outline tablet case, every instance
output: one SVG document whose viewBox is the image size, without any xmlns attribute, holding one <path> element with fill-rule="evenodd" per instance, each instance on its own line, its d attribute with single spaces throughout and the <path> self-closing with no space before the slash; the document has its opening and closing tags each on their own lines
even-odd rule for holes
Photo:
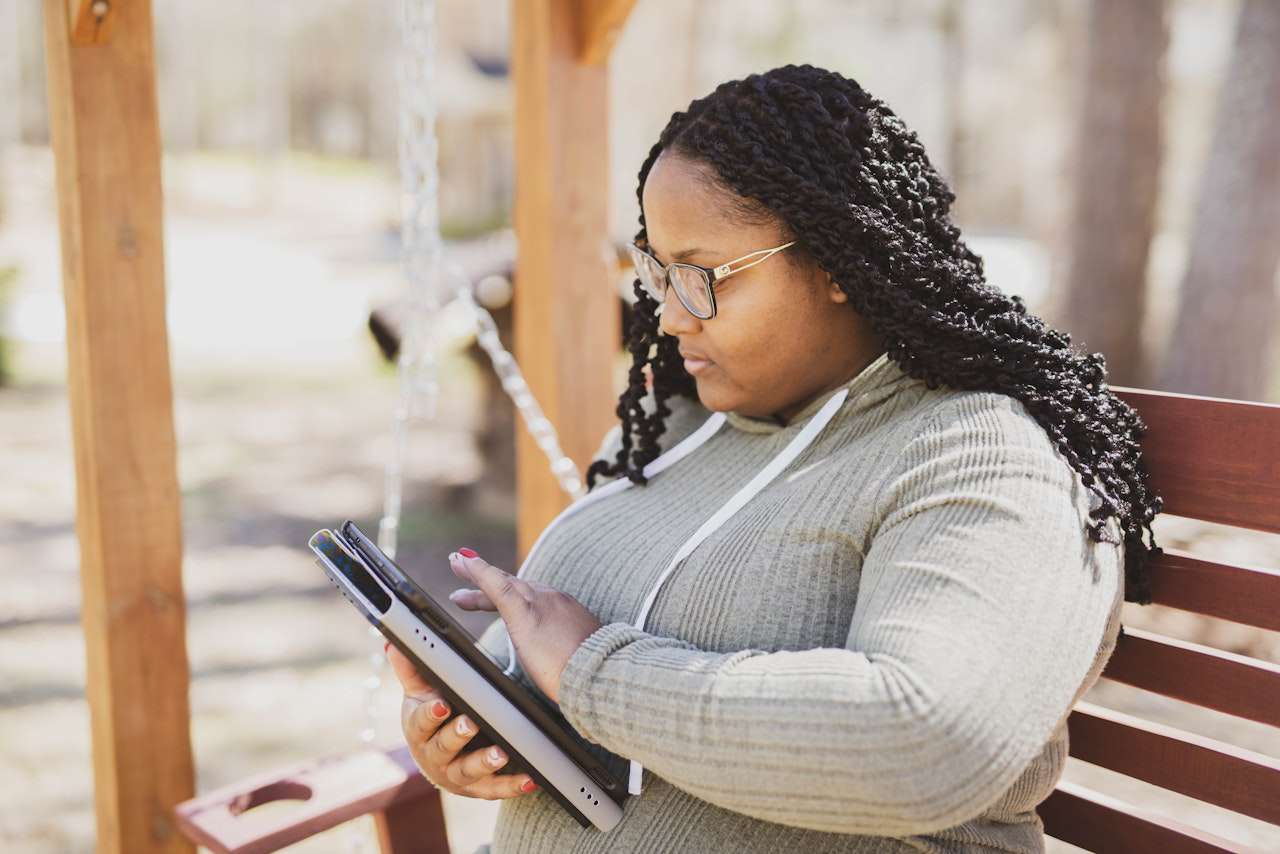
<svg viewBox="0 0 1280 854">
<path fill-rule="evenodd" d="M 416 665 L 433 687 L 449 701 L 454 711 L 466 713 L 477 724 L 478 732 L 463 748 L 469 751 L 495 743 L 505 750 L 510 760 L 495 773 L 527 773 L 583 826 L 609 831 L 621 818 L 627 791 L 584 747 L 580 739 L 555 708 L 506 675 L 439 603 L 429 596 L 348 519 L 337 533 L 326 528 L 316 532 L 309 541 L 318 563 L 338 589 L 359 612 Z"/>
</svg>

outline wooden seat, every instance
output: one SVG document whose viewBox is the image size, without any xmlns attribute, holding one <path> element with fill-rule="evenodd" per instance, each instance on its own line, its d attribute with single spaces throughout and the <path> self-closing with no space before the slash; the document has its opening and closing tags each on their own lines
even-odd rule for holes
<svg viewBox="0 0 1280 854">
<path fill-rule="evenodd" d="M 1117 387 L 1112 390 L 1136 410 L 1149 427 L 1141 442 L 1153 489 L 1163 498 L 1163 513 L 1280 534 L 1280 406 Z M 1280 825 L 1280 760 L 1233 745 L 1081 701 L 1067 718 L 1071 757 L 1276 825 Z M 1102 677 L 1263 724 L 1280 727 L 1280 666 L 1126 626 Z M 1038 809 L 1049 836 L 1097 852 L 1241 851 L 1239 844 L 1065 780 Z M 1168 549 L 1152 566 L 1153 603 L 1280 632 L 1280 570 L 1209 561 L 1179 550 Z"/>
<path fill-rule="evenodd" d="M 391 751 L 366 750 L 336 757 L 311 760 L 289 768 L 240 781 L 177 805 L 174 811 L 179 828 L 187 838 L 220 854 L 267 854 L 363 815 L 373 814 L 380 851 L 401 854 L 449 854 L 440 793 L 418 770 L 405 746 Z M 281 801 L 298 802 L 283 809 L 261 807 Z"/>
</svg>

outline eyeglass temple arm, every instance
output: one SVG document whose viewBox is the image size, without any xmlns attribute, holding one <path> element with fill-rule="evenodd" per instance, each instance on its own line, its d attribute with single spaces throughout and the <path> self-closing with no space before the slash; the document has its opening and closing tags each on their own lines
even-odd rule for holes
<svg viewBox="0 0 1280 854">
<path fill-rule="evenodd" d="M 773 254 L 793 245 L 796 241 L 792 241 L 781 246 L 766 250 L 759 250 L 712 269 L 717 280 L 733 273 L 740 272 L 766 260 Z M 754 255 L 760 255 L 764 256 L 739 267 L 732 269 L 733 265 Z"/>
</svg>

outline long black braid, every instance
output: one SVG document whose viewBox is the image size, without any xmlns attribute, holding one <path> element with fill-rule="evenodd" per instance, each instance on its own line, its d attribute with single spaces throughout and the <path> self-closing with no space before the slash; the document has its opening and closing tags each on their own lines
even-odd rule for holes
<svg viewBox="0 0 1280 854">
<path fill-rule="evenodd" d="M 639 172 L 638 200 L 653 164 L 664 149 L 707 167 L 709 184 L 735 200 L 728 213 L 752 222 L 768 216 L 798 242 L 796 256 L 829 272 L 885 343 L 890 358 L 907 374 L 936 387 L 996 391 L 1018 398 L 1102 503 L 1090 511 L 1089 536 L 1103 542 L 1106 519 L 1119 515 L 1125 540 L 1126 600 L 1150 603 L 1148 560 L 1161 552 L 1150 526 L 1163 501 L 1150 491 L 1139 442 L 1147 427 L 1135 410 L 1108 390 L 1104 355 L 1074 353 L 1069 334 L 1049 328 L 1015 295 L 1005 295 L 985 282 L 982 259 L 969 250 L 948 215 L 954 194 L 932 166 L 919 139 L 888 106 L 842 75 L 806 64 L 785 66 L 725 83 L 672 117 Z M 627 345 L 633 360 L 616 412 L 622 420 L 621 447 L 614 461 L 598 460 L 587 469 L 588 489 L 600 474 L 646 484 L 642 468 L 656 457 L 672 394 L 697 399 L 696 384 L 682 366 L 675 337 L 659 333 L 657 305 L 638 281 Z M 654 412 L 645 412 L 646 365 L 651 366 Z M 648 245 L 642 211 L 637 243 Z"/>
</svg>

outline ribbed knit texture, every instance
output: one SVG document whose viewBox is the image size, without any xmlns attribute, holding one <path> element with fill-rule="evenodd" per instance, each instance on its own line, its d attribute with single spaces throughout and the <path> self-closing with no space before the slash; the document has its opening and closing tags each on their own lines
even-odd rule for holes
<svg viewBox="0 0 1280 854">
<path fill-rule="evenodd" d="M 1095 500 L 1020 401 L 999 393 L 927 388 L 883 355 L 848 382 L 849 395 L 830 423 L 790 466 L 699 546 L 664 584 L 641 631 L 633 625 L 645 596 L 683 542 L 786 444 L 831 395 L 813 400 L 787 424 L 731 412 L 719 432 L 693 454 L 650 480 L 584 508 L 551 530 L 522 576 L 573 594 L 604 623 L 571 657 L 562 676 L 560 711 L 625 786 L 629 757 L 644 766 L 642 794 L 628 798 L 621 823 L 608 833 L 580 826 L 543 790 L 501 802 L 493 842 L 475 854 L 722 852 L 1044 851 L 1043 825 L 1034 811 L 1060 778 L 1067 754 L 1066 715 L 1099 674 L 1116 643 L 1123 589 L 1123 550 L 1114 518 L 1107 530 L 1112 542 L 1092 543 L 1084 529 Z M 667 450 L 713 414 L 697 402 L 679 399 L 659 444 Z M 480 640 L 486 650 L 507 661 L 506 624 L 497 619 Z M 596 456 L 611 459 L 619 446 L 620 426 L 614 426 Z"/>
</svg>

